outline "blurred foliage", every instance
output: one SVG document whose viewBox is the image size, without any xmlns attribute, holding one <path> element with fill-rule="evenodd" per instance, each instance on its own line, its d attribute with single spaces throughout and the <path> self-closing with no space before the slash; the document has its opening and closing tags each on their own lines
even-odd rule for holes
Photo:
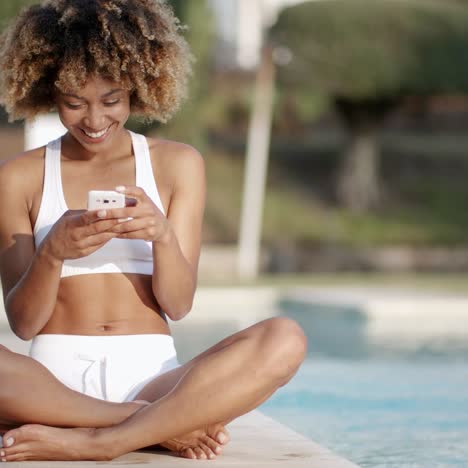
<svg viewBox="0 0 468 468">
<path fill-rule="evenodd" d="M 386 139 L 382 139 L 383 155 L 383 173 L 391 195 L 385 198 L 380 210 L 373 213 L 354 213 L 333 205 L 327 195 L 330 173 L 336 165 L 336 154 L 344 142 L 326 134 L 326 142 L 309 141 L 310 147 L 303 146 L 303 159 L 283 149 L 285 163 L 273 157 L 269 170 L 262 234 L 265 245 L 274 246 L 287 242 L 302 248 L 317 246 L 332 248 L 342 246 L 355 247 L 396 245 L 419 246 L 465 245 L 468 239 L 468 211 L 464 208 L 468 193 L 465 174 L 468 169 L 467 151 L 468 139 L 460 135 L 451 145 L 444 145 L 446 136 L 411 135 L 401 136 L 398 147 Z M 204 238 L 206 242 L 237 242 L 243 175 L 242 159 L 220 151 L 215 153 L 209 152 L 205 155 L 209 189 L 208 206 Z M 322 167 L 325 160 L 330 161 L 326 170 Z M 293 139 L 286 146 L 293 147 Z M 297 174 L 302 174 L 302 179 L 297 178 Z"/>
<path fill-rule="evenodd" d="M 271 31 L 270 38 L 276 44 L 289 48 L 292 53 L 292 60 L 281 75 L 282 81 L 287 84 L 310 90 L 314 87 L 333 95 L 349 97 L 353 99 L 423 93 L 448 93 L 468 90 L 468 61 L 464 59 L 468 46 L 468 10 L 466 3 L 446 0 L 328 0 L 319 2 L 306 2 L 284 10 Z"/>
<path fill-rule="evenodd" d="M 0 3 L 0 28 L 4 29 L 10 19 L 18 13 L 24 6 L 28 6 L 40 2 L 37 0 L 2 0 Z"/>
<path fill-rule="evenodd" d="M 212 14 L 206 0 L 189 1 L 183 0 L 170 0 L 169 3 L 173 6 L 175 14 L 179 17 L 181 24 L 186 26 L 185 36 L 191 48 L 194 59 L 193 72 L 188 99 L 179 112 L 162 130 L 164 136 L 184 141 L 195 146 L 200 150 L 204 149 L 206 132 L 205 117 L 210 105 L 210 91 L 212 47 L 215 41 L 213 37 L 214 29 Z"/>
<path fill-rule="evenodd" d="M 410 95 L 446 94 L 466 92 L 468 88 L 468 61 L 464 59 L 468 44 L 468 10 L 464 4 L 450 0 L 328 0 L 317 2 L 306 2 L 284 10 L 270 32 L 270 41 L 278 47 L 286 47 L 291 53 L 291 62 L 280 70 L 280 83 L 288 89 L 294 88 L 298 93 L 314 95 L 321 91 L 330 97 L 349 132 L 349 144 L 344 150 L 337 176 L 336 195 L 340 204 L 356 212 L 364 212 L 380 206 L 382 195 L 382 185 L 379 173 L 379 151 L 377 137 L 378 130 L 387 115 L 401 104 L 403 97 Z"/>
<path fill-rule="evenodd" d="M 0 0 L 0 31 L 4 30 L 10 21 L 22 8 L 39 2 L 39 0 Z M 0 124 L 6 124 L 8 121 L 8 117 L 3 107 L 0 107 Z M 22 125 L 21 121 L 17 121 L 9 125 L 17 126 Z"/>
</svg>

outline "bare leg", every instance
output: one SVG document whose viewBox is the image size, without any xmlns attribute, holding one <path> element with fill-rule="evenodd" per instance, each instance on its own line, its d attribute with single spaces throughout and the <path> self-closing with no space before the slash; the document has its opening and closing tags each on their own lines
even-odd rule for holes
<svg viewBox="0 0 468 468">
<path fill-rule="evenodd" d="M 178 369 L 181 375 L 176 385 L 153 403 L 141 409 L 116 426 L 78 434 L 74 430 L 43 428 L 39 426 L 28 426 L 8 432 L 4 439 L 17 439 L 12 446 L 3 450 L 2 458 L 8 461 L 31 459 L 110 459 L 133 450 L 162 442 L 197 429 L 231 420 L 252 409 L 293 376 L 305 356 L 306 342 L 303 332 L 294 321 L 284 318 L 276 318 L 262 322 L 227 339 Z M 169 372 L 149 384 L 136 398 L 146 398 L 150 389 L 163 388 L 169 377 Z"/>
<path fill-rule="evenodd" d="M 270 321 L 264 321 L 232 335 L 224 339 L 220 342 L 214 345 L 204 352 L 195 357 L 183 366 L 167 373 L 150 382 L 137 394 L 135 398 L 151 402 L 155 402 L 169 393 L 177 384 L 186 373 L 196 364 L 208 356 L 229 346 L 239 339 L 250 339 L 254 340 L 261 330 L 262 326 L 268 325 Z M 193 448 L 197 439 L 202 446 L 204 442 L 207 434 L 212 440 L 208 442 L 208 446 L 211 447 L 211 455 L 219 455 L 222 451 L 221 447 L 213 447 L 213 439 L 224 445 L 229 441 L 229 435 L 224 427 L 235 418 L 232 418 L 221 423 L 209 425 L 180 437 L 175 437 L 161 445 L 187 458 L 208 458 L 214 458 L 214 456 L 210 456 L 210 450 L 205 450 L 204 454 L 198 449 Z M 244 412 L 247 412 L 259 406 L 265 401 L 278 389 L 276 387 L 269 392 L 263 395 Z M 289 381 L 291 376 L 288 376 L 280 386 L 285 384 Z M 190 448 L 185 446 L 190 442 Z"/>
<path fill-rule="evenodd" d="M 0 393 L 0 423 L 4 426 L 15 426 L 26 423 L 38 423 L 63 427 L 107 427 L 121 422 L 142 407 L 137 403 L 116 403 L 95 399 L 74 391 L 63 385 L 41 364 L 30 358 L 10 351 L 6 347 L 0 346 L 0 374 L 1 378 Z"/>
<path fill-rule="evenodd" d="M 36 361 L 23 355 L 12 352 L 0 344 L 0 380 L 2 384 L 0 388 L 0 436 L 11 429 L 26 423 L 37 423 L 50 426 L 67 427 L 85 427 L 94 428 L 111 426 L 121 422 L 143 406 L 146 402 L 138 401 L 123 403 L 115 403 L 93 398 L 72 390 L 62 384 L 42 365 Z M 215 442 L 207 433 L 199 433 L 198 438 L 203 447 L 207 447 L 201 457 L 208 458 L 210 454 L 221 454 L 220 448 L 222 444 Z M 192 437 L 184 442 L 196 449 L 197 441 Z M 176 451 L 173 442 L 160 444 L 164 447 Z"/>
</svg>

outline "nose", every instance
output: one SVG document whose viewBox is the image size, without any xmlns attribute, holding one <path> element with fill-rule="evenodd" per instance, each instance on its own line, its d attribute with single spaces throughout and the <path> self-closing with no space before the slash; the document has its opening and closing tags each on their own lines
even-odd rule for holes
<svg viewBox="0 0 468 468">
<path fill-rule="evenodd" d="M 105 125 L 105 114 L 102 109 L 98 106 L 93 106 L 89 105 L 87 109 L 86 115 L 84 117 L 84 125 L 91 130 L 101 130 Z"/>
</svg>

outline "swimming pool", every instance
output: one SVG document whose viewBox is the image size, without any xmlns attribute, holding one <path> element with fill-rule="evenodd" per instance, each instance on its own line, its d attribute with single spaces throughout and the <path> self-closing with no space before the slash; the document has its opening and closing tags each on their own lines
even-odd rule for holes
<svg viewBox="0 0 468 468">
<path fill-rule="evenodd" d="M 465 364 L 442 362 L 413 363 L 394 361 L 342 361 L 335 359 L 309 359 L 290 383 L 278 392 L 259 409 L 263 412 L 363 467 L 431 467 L 468 466 L 468 400 L 467 391 L 468 371 Z"/>
<path fill-rule="evenodd" d="M 259 305 L 249 302 L 248 291 L 231 292 L 205 300 L 194 313 L 201 320 L 177 324 L 174 330 L 182 359 L 228 335 L 263 318 L 280 314 L 293 318 L 301 324 L 309 339 L 308 358 L 291 382 L 260 407 L 261 411 L 341 455 L 364 467 L 418 468 L 468 466 L 468 315 L 467 298 L 462 304 L 445 298 L 408 295 L 400 291 L 352 291 L 348 293 L 334 289 L 325 294 L 322 288 L 313 292 L 314 300 L 291 299 L 281 294 L 267 298 L 266 294 Z"/>
<path fill-rule="evenodd" d="M 309 356 L 298 373 L 288 385 L 277 392 L 260 410 L 347 458 L 364 467 L 437 467 L 468 466 L 468 339 L 462 340 L 459 335 L 441 334 L 437 338 L 413 341 L 413 347 L 407 346 L 408 337 L 400 340 L 369 340 L 363 316 L 349 308 L 337 314 L 318 306 L 306 308 L 285 301 L 282 311 L 300 322 L 309 337 Z"/>
</svg>

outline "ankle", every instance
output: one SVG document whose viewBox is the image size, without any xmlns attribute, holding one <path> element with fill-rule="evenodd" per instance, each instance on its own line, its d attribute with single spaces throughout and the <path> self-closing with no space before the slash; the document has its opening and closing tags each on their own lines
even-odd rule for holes
<svg viewBox="0 0 468 468">
<path fill-rule="evenodd" d="M 112 443 L 112 437 L 110 437 L 109 432 L 112 431 L 112 428 L 101 428 L 97 429 L 93 429 L 90 433 L 90 437 L 89 448 L 91 456 L 90 459 L 96 461 L 110 461 L 122 454 L 117 452 L 117 445 L 119 444 Z"/>
</svg>

